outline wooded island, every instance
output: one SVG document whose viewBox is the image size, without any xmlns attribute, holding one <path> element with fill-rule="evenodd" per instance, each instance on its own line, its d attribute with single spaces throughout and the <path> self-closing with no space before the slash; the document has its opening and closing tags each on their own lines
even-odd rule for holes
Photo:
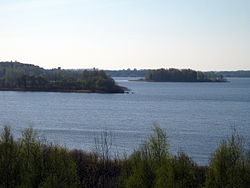
<svg viewBox="0 0 250 188">
<path fill-rule="evenodd" d="M 60 68 L 54 69 L 44 69 L 38 66 L 30 64 L 25 64 L 17 62 L 0 62 L 0 90 L 5 91 L 36 91 L 59 92 L 77 92 L 88 93 L 92 92 L 101 93 L 124 93 L 126 88 L 116 85 L 115 81 L 111 77 L 107 76 L 104 71 L 95 70 L 64 70 Z"/>
<path fill-rule="evenodd" d="M 165 69 L 149 70 L 146 75 L 145 77 L 145 81 L 165 82 L 223 82 L 227 81 L 223 78 L 223 75 L 221 75 L 214 73 L 204 73 L 200 71 L 196 71 L 189 69 L 177 69 L 172 68 L 168 69 Z"/>
</svg>

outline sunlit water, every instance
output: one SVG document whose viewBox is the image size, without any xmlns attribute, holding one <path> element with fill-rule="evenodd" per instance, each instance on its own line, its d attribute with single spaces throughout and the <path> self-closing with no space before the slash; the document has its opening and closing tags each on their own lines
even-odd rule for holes
<svg viewBox="0 0 250 188">
<path fill-rule="evenodd" d="M 181 150 L 187 152 L 198 164 L 208 164 L 211 154 L 218 145 L 221 139 L 231 134 L 234 127 L 246 138 L 246 141 L 250 141 L 250 78 L 231 78 L 229 83 L 163 83 L 141 82 L 128 82 L 126 78 L 116 78 L 118 83 L 131 89 L 134 94 L 92 94 L 70 93 L 23 92 L 0 92 L 0 126 L 10 124 L 14 133 L 18 138 L 23 129 L 31 126 L 49 141 L 58 144 L 72 148 L 84 149 L 90 151 L 94 150 L 95 140 L 103 130 L 111 131 L 113 135 L 113 150 L 118 151 L 121 155 L 125 152 L 129 154 L 150 134 L 153 123 L 157 123 L 167 131 L 170 143 L 170 150 L 175 153 Z"/>
</svg>

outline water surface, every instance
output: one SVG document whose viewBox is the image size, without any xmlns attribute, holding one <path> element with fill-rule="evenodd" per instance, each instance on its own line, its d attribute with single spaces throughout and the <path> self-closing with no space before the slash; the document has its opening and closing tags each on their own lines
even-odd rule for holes
<svg viewBox="0 0 250 188">
<path fill-rule="evenodd" d="M 127 78 L 115 78 L 118 83 L 131 89 L 134 94 L 98 94 L 76 93 L 57 93 L 35 92 L 0 92 L 0 125 L 2 126 L 6 124 L 11 125 L 14 133 L 18 138 L 23 129 L 32 126 L 42 135 L 46 137 L 49 141 L 72 148 L 77 148 L 91 151 L 94 147 L 94 138 L 99 135 L 104 130 L 112 131 L 113 137 L 113 149 L 117 150 L 121 153 L 125 152 L 130 153 L 150 134 L 152 124 L 155 122 L 167 131 L 172 152 L 176 153 L 179 149 L 188 153 L 194 160 L 200 164 L 207 164 L 212 153 L 221 139 L 229 135 L 234 127 L 248 140 L 250 140 L 250 78 L 229 78 L 230 82 L 224 83 L 163 83 L 141 82 L 129 82 Z"/>
</svg>

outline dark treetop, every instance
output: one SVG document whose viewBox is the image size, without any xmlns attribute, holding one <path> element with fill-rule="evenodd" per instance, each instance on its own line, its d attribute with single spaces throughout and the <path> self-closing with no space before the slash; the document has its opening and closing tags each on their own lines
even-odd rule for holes
<svg viewBox="0 0 250 188">
<path fill-rule="evenodd" d="M 146 73 L 147 75 L 148 70 L 146 69 L 141 70 L 133 69 L 124 69 L 122 70 L 105 70 L 106 74 L 113 77 L 145 77 Z"/>
<path fill-rule="evenodd" d="M 222 82 L 227 81 L 222 77 L 224 76 L 213 73 L 204 73 L 199 71 L 195 71 L 190 69 L 175 69 L 171 68 L 169 69 L 165 69 L 149 70 L 145 77 L 146 81 L 166 82 Z"/>
<path fill-rule="evenodd" d="M 113 77 L 145 77 L 149 71 L 153 71 L 149 69 L 140 69 L 142 70 L 134 69 L 124 69 L 122 70 L 105 70 L 106 74 Z M 244 70 L 245 71 L 241 70 L 242 71 L 212 71 L 202 72 L 204 74 L 209 78 L 214 77 L 214 76 L 219 78 L 220 74 L 221 75 L 224 77 L 250 77 L 250 71 Z M 201 75 L 201 71 L 200 73 L 199 71 L 199 75 Z M 172 70 L 174 69 L 169 69 Z"/>
<path fill-rule="evenodd" d="M 28 64 L 24 64 L 17 62 L 0 62 L 0 90 L 28 91 L 44 91 L 67 92 L 88 92 L 111 93 L 124 93 L 125 88 L 118 86 L 113 79 L 106 75 L 104 71 L 90 70 L 64 70 L 60 68 L 47 70 L 35 65 Z"/>
<path fill-rule="evenodd" d="M 241 78 L 246 77 L 250 77 L 250 71 L 248 70 L 241 70 L 237 71 L 220 71 L 215 73 L 220 74 L 221 74 L 225 77 L 243 77 Z"/>
</svg>

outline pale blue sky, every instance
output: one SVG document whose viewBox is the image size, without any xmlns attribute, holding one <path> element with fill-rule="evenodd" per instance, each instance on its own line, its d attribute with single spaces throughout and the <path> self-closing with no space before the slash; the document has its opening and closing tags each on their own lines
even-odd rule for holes
<svg viewBox="0 0 250 188">
<path fill-rule="evenodd" d="M 0 0 L 0 61 L 13 60 L 35 64 L 47 68 L 57 67 L 70 68 L 90 68 L 94 67 L 104 69 L 151 68 L 190 68 L 198 70 L 229 70 L 250 69 L 250 0 L 122 0 Z"/>
</svg>

